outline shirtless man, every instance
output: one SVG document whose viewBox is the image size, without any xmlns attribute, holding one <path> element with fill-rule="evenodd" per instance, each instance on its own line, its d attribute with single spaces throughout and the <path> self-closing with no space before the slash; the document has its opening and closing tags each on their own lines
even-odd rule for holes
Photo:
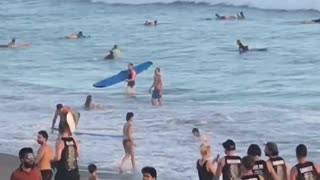
<svg viewBox="0 0 320 180">
<path fill-rule="evenodd" d="M 47 144 L 48 137 L 48 133 L 45 131 L 39 131 L 38 134 L 37 141 L 39 145 L 40 143 L 40 148 L 38 149 L 36 158 L 35 162 L 40 170 L 41 171 L 42 179 L 45 180 L 51 180 L 53 175 L 51 168 L 51 162 L 53 159 L 54 154 L 51 146 Z"/>
<path fill-rule="evenodd" d="M 76 120 L 76 125 L 78 122 L 80 117 L 80 113 L 79 113 L 67 106 L 61 104 L 57 104 L 56 107 L 56 111 L 52 122 L 52 126 L 51 128 L 53 134 L 53 132 L 57 117 L 59 116 L 60 117 L 59 128 L 59 134 L 61 135 L 63 132 L 63 130 L 66 125 L 67 117 L 67 115 L 70 111 L 73 115 L 75 120 Z"/>
<path fill-rule="evenodd" d="M 199 129 L 197 128 L 193 128 L 192 130 L 192 134 L 197 138 L 198 138 L 200 142 L 204 143 L 208 143 L 209 141 L 209 140 L 208 136 L 201 134 L 200 133 Z"/>
<path fill-rule="evenodd" d="M 135 160 L 134 147 L 135 145 L 133 139 L 133 119 L 134 115 L 132 112 L 128 112 L 126 116 L 126 121 L 128 121 L 124 124 L 123 131 L 123 145 L 125 153 L 125 155 L 122 160 L 119 166 L 120 172 L 124 171 L 123 170 L 124 163 L 131 157 L 132 167 L 134 170 L 135 168 Z"/>
<path fill-rule="evenodd" d="M 152 105 L 157 105 L 161 106 L 162 104 L 162 100 L 163 88 L 163 84 L 162 77 L 160 72 L 160 68 L 156 68 L 154 72 L 153 83 L 149 90 L 149 92 L 150 94 L 153 88 L 152 96 L 152 100 L 151 101 Z"/>
</svg>

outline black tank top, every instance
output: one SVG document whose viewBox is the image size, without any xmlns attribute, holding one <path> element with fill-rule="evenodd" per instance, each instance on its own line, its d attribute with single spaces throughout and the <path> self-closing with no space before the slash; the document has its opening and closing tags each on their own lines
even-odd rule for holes
<svg viewBox="0 0 320 180">
<path fill-rule="evenodd" d="M 77 147 L 75 141 L 72 137 L 64 137 L 60 139 L 64 142 L 64 149 L 62 150 L 61 157 L 60 162 L 59 160 L 58 170 L 65 171 L 78 170 L 77 153 Z"/>
<path fill-rule="evenodd" d="M 255 166 L 253 168 L 253 173 L 259 175 L 264 176 L 262 177 L 267 178 L 269 174 L 267 167 L 266 161 L 262 160 L 259 160 L 255 162 Z"/>
<path fill-rule="evenodd" d="M 200 160 L 198 160 L 197 163 L 197 168 L 198 172 L 199 180 L 213 180 L 214 176 L 214 174 L 212 172 L 208 171 L 206 166 L 208 161 L 208 160 L 204 162 L 204 163 L 201 167 L 200 162 Z"/>
<path fill-rule="evenodd" d="M 296 168 L 298 173 L 297 174 L 296 180 L 317 180 L 319 179 L 318 175 L 319 176 L 317 171 L 313 163 L 311 162 L 307 162 L 303 164 L 298 163 L 300 164 L 295 165 Z"/>
<path fill-rule="evenodd" d="M 225 156 L 225 164 L 223 168 L 222 167 L 223 180 L 230 180 L 239 179 L 241 176 L 241 157 L 237 156 Z"/>
<path fill-rule="evenodd" d="M 260 175 L 254 174 L 253 175 L 243 176 L 242 175 L 241 180 L 261 180 L 262 179 Z"/>
<path fill-rule="evenodd" d="M 272 157 L 269 159 L 273 167 L 273 168 L 278 176 L 279 176 L 280 180 L 284 180 L 288 177 L 286 177 L 287 171 L 284 159 L 280 157 L 276 157 L 272 158 Z"/>
</svg>

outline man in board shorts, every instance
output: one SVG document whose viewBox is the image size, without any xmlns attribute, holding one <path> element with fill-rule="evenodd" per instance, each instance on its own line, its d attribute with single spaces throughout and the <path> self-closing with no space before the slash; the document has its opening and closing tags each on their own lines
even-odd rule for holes
<svg viewBox="0 0 320 180">
<path fill-rule="evenodd" d="M 150 94 L 152 92 L 152 100 L 151 101 L 152 105 L 162 105 L 162 100 L 161 102 L 163 91 L 163 86 L 162 77 L 160 72 L 160 68 L 156 68 L 154 72 L 153 83 L 149 90 Z M 153 92 L 152 90 L 153 89 Z"/>
</svg>

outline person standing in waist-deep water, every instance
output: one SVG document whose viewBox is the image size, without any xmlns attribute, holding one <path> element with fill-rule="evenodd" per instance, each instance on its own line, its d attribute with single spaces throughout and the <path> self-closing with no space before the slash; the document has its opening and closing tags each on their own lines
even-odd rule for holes
<svg viewBox="0 0 320 180">
<path fill-rule="evenodd" d="M 38 149 L 36 158 L 35 162 L 40 170 L 41 171 L 42 179 L 45 180 L 51 180 L 53 175 L 51 165 L 51 161 L 53 160 L 54 154 L 52 147 L 48 144 L 47 145 L 48 137 L 49 137 L 47 132 L 42 130 L 38 132 L 37 142 L 40 144 L 40 148 Z"/>
<path fill-rule="evenodd" d="M 296 148 L 296 155 L 298 162 L 299 163 L 292 167 L 290 174 L 290 180 L 319 180 L 319 174 L 320 170 L 319 166 L 314 164 L 314 163 L 307 160 L 307 147 L 303 144 L 299 144 Z"/>
<path fill-rule="evenodd" d="M 79 180 L 80 178 L 78 166 L 79 150 L 79 146 L 77 142 L 72 136 L 69 126 L 66 124 L 63 129 L 63 132 L 61 138 L 57 141 L 56 148 L 56 154 L 54 159 L 56 166 L 57 171 L 55 175 L 55 180 Z"/>
<path fill-rule="evenodd" d="M 251 144 L 248 149 L 247 154 L 248 156 L 252 156 L 253 157 L 255 161 L 255 165 L 253 168 L 254 175 L 255 174 L 260 175 L 265 179 L 269 180 L 270 179 L 276 180 L 278 177 L 273 168 L 273 167 L 265 161 L 260 158 L 262 153 L 260 147 L 256 144 Z"/>
<path fill-rule="evenodd" d="M 60 117 L 59 128 L 59 134 L 58 139 L 60 136 L 63 132 L 63 130 L 67 123 L 67 115 L 68 113 L 72 113 L 73 116 L 76 124 L 77 124 L 80 118 L 80 113 L 74 110 L 68 106 L 60 104 L 57 104 L 56 107 L 56 109 L 53 120 L 52 121 L 52 126 L 51 128 L 53 134 L 53 132 L 57 117 L 59 116 Z"/>
<path fill-rule="evenodd" d="M 126 161 L 131 157 L 132 167 L 134 170 L 135 168 L 135 158 L 134 149 L 135 145 L 133 137 L 133 119 L 134 115 L 132 112 L 128 112 L 126 116 L 126 122 L 123 127 L 123 145 L 125 153 L 125 154 L 119 166 L 120 171 L 121 173 L 123 171 L 123 167 Z"/>
<path fill-rule="evenodd" d="M 239 179 L 241 176 L 241 157 L 237 156 L 236 153 L 236 145 L 234 141 L 230 139 L 228 139 L 222 144 L 225 150 L 225 154 L 227 155 L 219 160 L 216 175 L 218 179 L 222 173 L 223 176 L 222 180 Z"/>
<path fill-rule="evenodd" d="M 157 105 L 161 106 L 162 104 L 163 87 L 163 83 L 162 76 L 160 72 L 160 68 L 156 68 L 154 72 L 153 83 L 151 87 L 149 89 L 149 94 L 152 90 L 152 99 L 151 100 L 152 105 Z"/>
<path fill-rule="evenodd" d="M 279 156 L 279 152 L 278 148 L 276 144 L 272 142 L 267 142 L 265 146 L 265 151 L 264 149 L 265 155 L 266 156 L 270 158 L 267 161 L 268 166 L 272 167 L 280 180 L 288 180 L 289 178 L 289 170 L 290 170 L 288 165 L 283 158 Z"/>
<path fill-rule="evenodd" d="M 10 178 L 10 180 L 42 180 L 41 174 L 39 169 L 36 166 L 34 160 L 34 156 L 32 148 L 26 147 L 24 148 L 22 148 L 19 152 L 19 158 L 21 163 L 19 167 L 13 172 Z"/>
<path fill-rule="evenodd" d="M 135 93 L 134 87 L 135 85 L 136 75 L 136 71 L 135 71 L 132 63 L 129 63 L 128 66 L 129 75 L 127 81 L 128 82 L 127 85 L 127 93 L 130 95 L 134 95 Z"/>
<path fill-rule="evenodd" d="M 209 145 L 205 144 L 201 144 L 200 147 L 200 151 L 201 159 L 198 159 L 196 165 L 198 172 L 199 180 L 213 180 L 214 177 L 216 172 L 217 164 L 217 163 L 219 156 L 215 159 L 212 158 L 211 153 L 211 148 Z"/>
<path fill-rule="evenodd" d="M 147 167 L 142 168 L 141 172 L 143 177 L 143 180 L 156 180 L 157 178 L 157 172 L 155 168 L 153 167 L 145 166 Z"/>
<path fill-rule="evenodd" d="M 242 173 L 241 180 L 264 180 L 263 176 L 256 174 L 253 173 L 253 169 L 255 165 L 255 162 L 254 157 L 250 156 L 246 156 L 242 158 L 241 162 L 242 166 L 241 164 Z"/>
</svg>

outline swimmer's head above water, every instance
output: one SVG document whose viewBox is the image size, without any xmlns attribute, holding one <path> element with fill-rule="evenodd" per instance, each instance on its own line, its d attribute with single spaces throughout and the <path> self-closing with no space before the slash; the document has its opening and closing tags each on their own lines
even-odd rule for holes
<svg viewBox="0 0 320 180">
<path fill-rule="evenodd" d="M 192 134 L 196 137 L 200 137 L 200 132 L 198 128 L 193 128 L 192 130 Z"/>
<path fill-rule="evenodd" d="M 84 103 L 85 108 L 90 108 L 91 106 L 92 100 L 92 96 L 90 95 L 88 95 L 86 99 L 85 104 Z"/>
</svg>

